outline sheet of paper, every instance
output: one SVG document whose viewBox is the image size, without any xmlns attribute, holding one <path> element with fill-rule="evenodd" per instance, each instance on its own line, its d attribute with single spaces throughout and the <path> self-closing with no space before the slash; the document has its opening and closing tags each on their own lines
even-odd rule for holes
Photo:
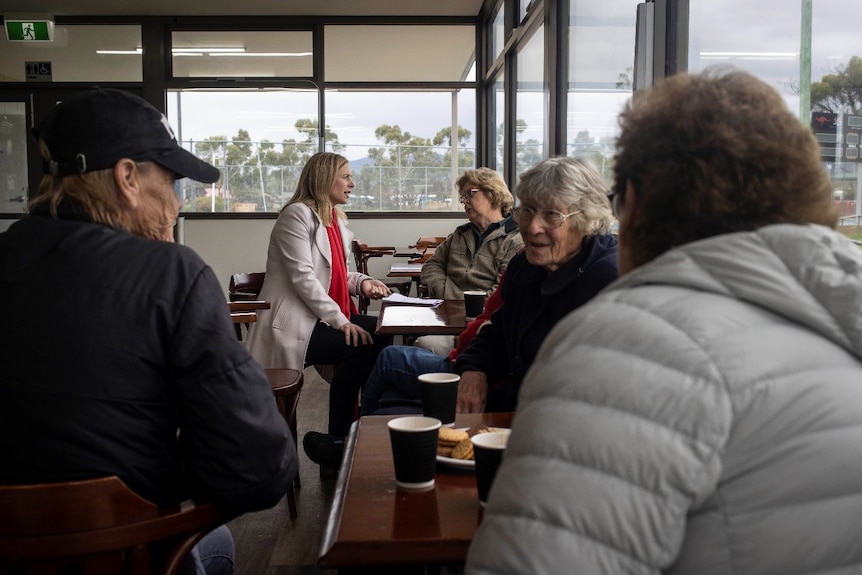
<svg viewBox="0 0 862 575">
<path fill-rule="evenodd" d="M 411 297 L 398 293 L 393 293 L 382 300 L 383 301 L 391 304 L 414 305 L 437 307 L 445 300 L 440 299 Z"/>
</svg>

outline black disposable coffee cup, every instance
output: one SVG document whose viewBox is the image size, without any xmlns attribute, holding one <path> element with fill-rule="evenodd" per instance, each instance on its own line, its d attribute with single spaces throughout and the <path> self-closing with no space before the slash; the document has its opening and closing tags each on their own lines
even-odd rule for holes
<svg viewBox="0 0 862 575">
<path fill-rule="evenodd" d="M 474 435 L 471 439 L 473 444 L 479 504 L 483 507 L 485 506 L 498 469 L 503 457 L 511 430 L 505 429 L 492 432 Z"/>
<path fill-rule="evenodd" d="M 441 423 L 439 419 L 421 416 L 407 416 L 393 419 L 388 422 L 395 472 L 396 483 L 399 489 L 410 491 L 420 491 L 433 489 L 436 469 L 436 456 L 438 437 L 438 433 Z"/>
<path fill-rule="evenodd" d="M 454 426 L 457 402 L 458 386 L 461 377 L 456 374 L 445 372 L 423 374 L 418 376 L 422 401 L 423 415 L 440 419 L 443 426 L 448 427 Z"/>
<path fill-rule="evenodd" d="M 480 315 L 483 311 L 487 295 L 486 292 L 479 290 L 470 290 L 464 292 L 465 314 L 469 318 L 474 318 Z"/>
</svg>

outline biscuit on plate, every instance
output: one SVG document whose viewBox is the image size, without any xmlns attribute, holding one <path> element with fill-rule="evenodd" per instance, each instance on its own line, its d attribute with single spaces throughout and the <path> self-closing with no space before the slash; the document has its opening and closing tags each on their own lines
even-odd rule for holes
<svg viewBox="0 0 862 575">
<path fill-rule="evenodd" d="M 437 449 L 437 455 L 445 457 L 451 457 L 451 454 L 454 447 L 453 445 L 446 445 L 438 444 Z"/>
<path fill-rule="evenodd" d="M 489 433 L 495 430 L 483 424 L 479 424 L 481 425 L 470 427 L 467 431 L 468 437 L 472 437 L 478 434 L 485 433 Z"/>
<path fill-rule="evenodd" d="M 446 427 L 441 427 L 438 432 L 438 443 L 441 445 L 449 445 L 453 446 L 463 440 L 469 438 L 469 436 L 465 430 L 458 430 Z"/>
<path fill-rule="evenodd" d="M 452 451 L 451 457 L 456 459 L 471 460 L 474 458 L 473 445 L 471 440 L 467 438 L 456 444 Z"/>
</svg>

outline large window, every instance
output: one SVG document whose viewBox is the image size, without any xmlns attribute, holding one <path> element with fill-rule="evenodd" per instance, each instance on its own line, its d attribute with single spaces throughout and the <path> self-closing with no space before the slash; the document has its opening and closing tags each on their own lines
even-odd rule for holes
<svg viewBox="0 0 862 575">
<path fill-rule="evenodd" d="M 515 142 L 516 176 L 545 157 L 547 146 L 547 109 L 544 78 L 544 28 L 540 27 L 518 53 L 517 58 L 516 130 Z"/>
<path fill-rule="evenodd" d="M 569 26 L 568 88 L 566 128 L 566 155 L 591 157 L 602 172 L 608 182 L 612 180 L 612 164 L 618 130 L 617 116 L 632 94 L 632 88 L 637 0 L 620 0 L 598 3 L 587 0 L 571 0 Z"/>
<path fill-rule="evenodd" d="M 492 84 L 489 97 L 490 105 L 490 118 L 489 125 L 492 131 L 490 135 L 491 139 L 494 143 L 493 163 L 489 166 L 501 173 L 505 173 L 506 162 L 505 129 L 505 73 L 502 69 Z"/>
<path fill-rule="evenodd" d="M 183 212 L 258 212 L 277 211 L 293 194 L 304 162 L 319 149 L 319 137 L 317 120 L 318 94 L 316 90 L 188 90 L 168 92 L 168 116 L 183 146 L 220 169 L 222 178 L 214 185 L 204 185 L 185 178 L 179 184 Z"/>
<path fill-rule="evenodd" d="M 184 212 L 271 212 L 279 210 L 293 195 L 301 170 L 311 155 L 323 149 L 340 153 L 350 160 L 357 184 L 347 207 L 348 211 L 461 211 L 453 185 L 464 169 L 476 166 L 476 117 L 475 26 L 367 26 L 331 25 L 323 27 L 326 57 L 317 76 L 310 52 L 314 44 L 314 32 L 173 32 L 172 38 L 173 77 L 207 78 L 210 85 L 222 84 L 221 78 L 243 75 L 242 84 L 266 80 L 266 90 L 251 87 L 194 89 L 194 80 L 185 81 L 190 87 L 169 91 L 168 115 L 183 145 L 220 168 L 223 179 L 210 187 L 188 181 L 179 183 Z M 279 87 L 280 78 L 294 89 Z M 433 50 L 427 50 L 432 41 L 439 45 Z"/>
<path fill-rule="evenodd" d="M 559 155 L 591 157 L 610 183 L 617 130 L 617 115 L 631 96 L 634 58 L 637 0 L 607 0 L 603 2 L 588 0 L 534 0 L 526 11 L 524 2 L 504 0 L 486 25 L 487 34 L 493 39 L 507 38 L 505 59 L 496 55 L 486 79 L 489 107 L 488 126 L 493 129 L 496 168 L 505 174 L 513 187 L 517 185 L 518 175 L 545 157 Z M 566 45 L 558 47 L 548 46 L 552 39 L 547 23 L 559 25 L 567 35 Z M 526 17 L 511 29 L 499 30 L 507 4 L 516 8 L 515 19 Z M 565 104 L 550 110 L 549 96 L 565 99 Z M 503 83 L 505 74 L 516 76 L 516 83 Z M 511 146 L 504 145 L 506 135 L 514 139 Z M 560 23 L 555 20 L 556 15 L 565 16 Z M 552 78 L 545 78 L 546 71 L 551 71 Z M 498 40 L 490 43 L 496 49 Z"/>
<path fill-rule="evenodd" d="M 464 169 L 475 167 L 475 89 L 452 91 L 326 91 L 327 149 L 339 152 L 351 160 L 356 186 L 347 209 L 366 211 L 398 210 L 445 211 L 459 210 L 454 183 Z"/>
<path fill-rule="evenodd" d="M 830 118 L 832 133 L 821 133 L 818 137 L 823 147 L 821 158 L 833 181 L 834 197 L 842 212 L 841 230 L 855 239 L 862 239 L 862 175 L 859 161 L 846 155 L 848 140 L 858 136 L 848 124 L 852 117 L 862 119 L 862 52 L 856 15 L 860 15 L 859 4 L 852 0 L 804 1 L 787 4 L 781 11 L 767 10 L 760 3 L 731 0 L 718 6 L 707 2 L 692 2 L 689 53 L 689 70 L 698 71 L 712 65 L 728 65 L 746 70 L 771 84 L 782 95 L 790 110 L 797 113 L 803 123 L 814 125 L 817 119 Z M 858 145 L 853 151 L 858 157 Z"/>
</svg>

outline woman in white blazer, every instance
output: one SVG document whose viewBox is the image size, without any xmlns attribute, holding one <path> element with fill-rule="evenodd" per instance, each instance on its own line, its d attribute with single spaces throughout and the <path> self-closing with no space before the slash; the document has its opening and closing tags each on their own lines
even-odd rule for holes
<svg viewBox="0 0 862 575">
<path fill-rule="evenodd" d="M 358 314 L 351 296 L 361 294 L 374 300 L 389 294 L 389 289 L 381 282 L 361 273 L 349 271 L 347 263 L 353 234 L 346 226 L 346 216 L 340 206 L 347 203 L 355 185 L 347 159 L 337 154 L 322 152 L 312 156 L 303 168 L 295 194 L 281 212 L 272 231 L 268 251 L 265 280 L 259 298 L 271 302 L 271 310 L 260 310 L 248 336 L 248 347 L 254 358 L 266 368 L 289 368 L 302 370 L 305 366 L 315 364 L 336 364 L 336 370 L 331 384 L 328 433 L 308 432 L 303 441 L 308 456 L 317 463 L 329 467 L 338 467 L 343 449 L 343 441 L 353 420 L 356 400 L 380 350 L 391 343 L 391 337 L 371 337 L 377 319 Z"/>
</svg>

